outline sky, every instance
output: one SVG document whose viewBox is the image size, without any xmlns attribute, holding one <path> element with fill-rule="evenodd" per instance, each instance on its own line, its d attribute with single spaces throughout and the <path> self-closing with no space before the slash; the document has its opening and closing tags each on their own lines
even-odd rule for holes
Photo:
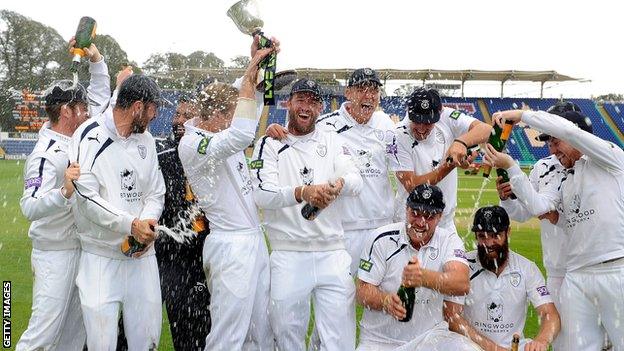
<svg viewBox="0 0 624 351">
<path fill-rule="evenodd" d="M 282 51 L 278 57 L 278 70 L 303 67 L 324 68 L 463 69 L 492 70 L 554 70 L 566 75 L 584 79 L 584 82 L 545 83 L 544 97 L 588 97 L 609 93 L 624 93 L 624 65 L 621 57 L 624 4 L 599 0 L 589 2 L 541 0 L 475 1 L 447 0 L 425 1 L 313 0 L 257 0 L 267 35 L 277 37 L 281 42 Z M 117 1 L 80 1 L 4 0 L 0 8 L 12 10 L 52 27 L 68 40 L 74 33 L 80 17 L 87 15 L 97 19 L 99 33 L 112 35 L 133 60 L 142 64 L 152 53 L 177 52 L 188 54 L 197 50 L 212 52 L 227 62 L 236 55 L 249 55 L 250 38 L 239 31 L 225 13 L 235 0 Z M 500 84 L 495 82 L 467 82 L 465 90 L 466 96 L 500 96 Z M 505 83 L 505 95 L 517 97 L 539 97 L 539 83 Z M 394 82 L 385 89 L 390 93 L 402 82 Z"/>
</svg>

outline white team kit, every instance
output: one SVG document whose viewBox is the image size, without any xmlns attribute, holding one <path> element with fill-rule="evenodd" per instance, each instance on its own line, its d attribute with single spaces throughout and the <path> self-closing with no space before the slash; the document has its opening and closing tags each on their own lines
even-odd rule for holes
<svg viewBox="0 0 624 351">
<path fill-rule="evenodd" d="M 394 134 L 395 126 L 389 116 L 377 110 L 366 124 L 358 124 L 348 112 L 346 106 L 351 102 L 346 102 L 341 105 L 340 109 L 332 113 L 319 117 L 316 126 L 319 130 L 336 133 L 343 137 L 347 147 L 364 181 L 363 191 L 357 196 L 343 198 L 345 204 L 342 216 L 346 247 L 352 258 L 351 273 L 355 277 L 360 252 L 366 239 L 372 231 L 384 225 L 391 223 L 394 213 L 394 208 L 391 200 L 394 196 L 394 191 L 390 182 L 390 158 L 396 157 L 396 140 Z"/>
<path fill-rule="evenodd" d="M 560 213 L 558 225 L 564 229 L 567 236 L 566 274 L 560 291 L 562 328 L 559 338 L 564 350 L 576 348 L 591 350 L 601 349 L 605 330 L 615 350 L 624 349 L 624 330 L 620 322 L 624 304 L 624 279 L 624 220 L 624 151 L 613 144 L 581 130 L 570 122 L 545 112 L 526 111 L 522 116 L 522 121 L 534 128 L 554 137 L 565 140 L 584 154 L 567 172 L 561 183 L 540 190 L 539 197 L 517 165 L 509 169 L 513 189 L 517 196 L 536 212 L 543 213 L 556 208 Z"/>
<path fill-rule="evenodd" d="M 342 222 L 344 199 L 350 196 L 357 196 L 362 189 L 362 179 L 350 156 L 342 138 L 334 133 L 315 130 L 304 136 L 290 135 L 282 141 L 274 140 L 266 136 L 256 143 L 251 169 L 255 198 L 264 215 L 263 221 L 273 250 L 270 257 L 271 275 L 271 300 L 269 312 L 274 335 L 280 350 L 305 350 L 305 341 L 310 312 L 309 306 L 311 296 L 314 304 L 315 322 L 323 350 L 353 350 L 355 346 L 355 322 L 352 310 L 355 291 L 353 280 L 349 273 L 351 258 L 345 249 Z M 294 190 L 297 186 L 323 184 L 332 180 L 337 176 L 344 178 L 344 185 L 340 196 L 311 221 L 303 218 L 300 211 L 305 204 L 296 202 Z"/>
<path fill-rule="evenodd" d="M 384 292 L 396 292 L 400 287 L 403 270 L 413 256 L 417 256 L 421 266 L 425 269 L 441 272 L 445 264 L 451 262 L 460 262 L 467 265 L 463 243 L 457 234 L 438 226 L 430 241 L 418 251 L 413 248 L 407 235 L 405 222 L 398 222 L 379 228 L 369 237 L 360 258 L 358 276 L 360 280 L 378 287 Z M 394 350 L 402 347 L 406 350 L 442 350 L 459 349 L 476 350 L 470 340 L 449 330 L 443 316 L 443 301 L 453 299 L 434 290 L 426 288 L 416 288 L 416 298 L 412 318 L 407 322 L 400 322 L 384 311 L 365 309 L 360 324 L 360 338 L 359 351 Z"/>
<path fill-rule="evenodd" d="M 467 254 L 470 268 L 470 293 L 464 297 L 455 297 L 452 301 L 464 305 L 463 314 L 472 327 L 501 347 L 509 348 L 514 334 L 519 334 L 521 349 L 529 340 L 523 338 L 528 302 L 530 301 L 534 307 L 553 302 L 541 273 L 535 263 L 510 250 L 507 265 L 499 276 L 482 267 L 475 250 Z"/>
<path fill-rule="evenodd" d="M 68 151 L 71 138 L 50 129 L 50 122 L 46 122 L 40 129 L 37 144 L 26 162 L 24 172 L 24 192 L 20 203 L 22 211 L 27 218 L 32 221 L 29 232 L 33 247 L 31 260 L 34 277 L 33 291 L 32 314 L 28 326 L 16 346 L 16 350 L 31 350 L 35 349 L 56 350 L 82 350 L 86 338 L 75 281 L 80 257 L 80 247 L 71 208 L 75 198 L 66 199 L 61 193 L 65 171 L 69 163 Z M 101 60 L 88 66 L 92 78 L 87 93 L 88 98 L 101 105 L 107 103 L 110 93 L 110 84 L 107 65 Z"/>
<path fill-rule="evenodd" d="M 438 167 L 442 162 L 446 162 L 444 156 L 454 140 L 468 131 L 470 126 L 476 119 L 452 108 L 443 107 L 439 121 L 435 123 L 434 128 L 424 141 L 418 141 L 412 136 L 409 125 L 411 121 L 406 115 L 396 128 L 397 148 L 397 154 L 396 161 L 392 167 L 394 171 L 411 171 L 419 175 L 429 173 Z M 438 225 L 452 231 L 456 232 L 454 221 L 455 209 L 457 205 L 457 192 L 458 184 L 457 169 L 454 169 L 443 179 L 436 184 L 443 192 L 446 206 L 442 215 L 442 219 Z M 395 220 L 405 220 L 405 202 L 408 195 L 404 187 L 398 184 L 395 203 Z"/>
<path fill-rule="evenodd" d="M 130 235 L 133 219 L 159 219 L 163 208 L 165 187 L 158 163 L 154 140 L 149 132 L 133 133 L 126 138 L 119 135 L 113 119 L 113 110 L 111 106 L 103 113 L 85 122 L 77 129 L 72 138 L 70 159 L 81 164 L 81 175 L 76 184 L 75 218 L 82 249 L 77 280 L 87 336 L 87 348 L 95 350 L 116 350 L 119 312 L 123 310 L 125 333 L 130 350 L 145 350 L 157 347 L 160 339 L 162 312 L 159 276 L 153 245 L 139 258 L 125 257 L 120 247 L 125 237 Z"/>
<path fill-rule="evenodd" d="M 218 133 L 213 133 L 197 128 L 198 118 L 191 119 L 185 123 L 186 132 L 178 147 L 181 162 L 199 205 L 209 221 L 210 233 L 204 244 L 203 263 L 211 296 L 210 313 L 212 321 L 211 330 L 206 339 L 206 350 L 273 350 L 272 335 L 267 314 L 269 298 L 269 277 L 268 252 L 253 199 L 251 178 L 243 150 L 253 141 L 257 124 L 256 104 L 253 100 L 240 98 L 230 127 Z"/>
</svg>

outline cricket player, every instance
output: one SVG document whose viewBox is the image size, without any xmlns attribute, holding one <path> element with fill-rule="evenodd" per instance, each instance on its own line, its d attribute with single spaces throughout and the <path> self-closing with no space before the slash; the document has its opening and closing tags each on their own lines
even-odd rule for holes
<svg viewBox="0 0 624 351">
<path fill-rule="evenodd" d="M 103 113 L 84 123 L 76 130 L 71 142 L 70 160 L 81 165 L 81 174 L 75 185 L 77 194 L 74 214 L 82 249 L 76 282 L 79 290 L 84 322 L 87 334 L 87 347 L 93 350 L 115 350 L 117 341 L 117 327 L 119 312 L 123 310 L 124 325 L 129 350 L 155 349 L 159 343 L 162 320 L 161 298 L 158 269 L 152 244 L 155 238 L 154 228 L 163 208 L 165 187 L 158 163 L 153 136 L 146 131 L 148 124 L 155 116 L 161 100 L 159 87 L 152 79 L 142 75 L 133 75 L 122 82 L 114 108 L 111 104 Z M 131 236 L 145 246 L 131 257 L 127 257 L 122 251 L 122 243 Z"/>
<path fill-rule="evenodd" d="M 468 339 L 449 331 L 443 316 L 443 304 L 453 296 L 463 295 L 469 292 L 468 264 L 466 260 L 463 243 L 456 233 L 439 226 L 445 205 L 442 190 L 434 185 L 421 184 L 415 187 L 406 199 L 406 222 L 399 222 L 381 227 L 368 238 L 367 245 L 362 252 L 359 267 L 357 289 L 357 299 L 365 308 L 360 325 L 360 342 L 357 351 L 414 350 L 478 350 Z M 412 318 L 407 322 L 398 321 L 406 316 L 407 311 L 397 292 L 400 286 L 416 288 Z"/>
<path fill-rule="evenodd" d="M 205 241 L 203 251 L 203 263 L 211 296 L 210 313 L 212 320 L 211 330 L 206 339 L 205 350 L 273 350 L 273 339 L 267 314 L 269 297 L 269 276 L 268 253 L 252 193 L 252 182 L 243 150 L 253 142 L 258 121 L 255 93 L 258 65 L 271 52 L 279 50 L 279 42 L 274 40 L 274 48 L 256 50 L 242 80 L 240 91 L 229 85 L 217 82 L 208 85 L 199 95 L 200 115 L 184 123 L 185 133 L 180 142 L 178 150 L 184 171 L 198 203 L 209 221 L 210 234 Z M 258 36 L 253 42 L 257 47 Z"/>
<path fill-rule="evenodd" d="M 560 310 L 559 297 L 559 292 L 565 273 L 565 249 L 567 242 L 563 229 L 551 223 L 548 218 L 549 214 L 531 212 L 532 208 L 526 207 L 522 201 L 509 197 L 512 193 L 510 182 L 503 183 L 497 178 L 497 188 L 499 195 L 501 207 L 505 209 L 511 219 L 520 222 L 524 222 L 534 217 L 540 217 L 540 228 L 543 264 L 546 271 L 546 285 L 556 307 Z M 546 142 L 551 155 L 537 161 L 529 174 L 529 179 L 532 186 L 537 192 L 546 188 L 551 184 L 560 184 L 562 179 L 565 175 L 565 169 L 557 158 L 558 150 L 556 146 L 547 141 L 551 138 L 545 134 L 541 134 L 535 139 Z M 550 107 L 547 111 L 554 114 L 561 115 L 568 111 L 575 111 L 580 112 L 580 108 L 572 102 L 562 101 Z M 561 350 L 561 346 L 556 338 L 552 344 L 553 350 Z"/>
<path fill-rule="evenodd" d="M 287 104 L 289 118 L 287 139 L 277 140 L 265 136 L 257 142 L 251 164 L 254 193 L 257 205 L 264 210 L 264 224 L 273 250 L 270 257 L 271 267 L 271 300 L 269 312 L 277 346 L 281 350 L 306 350 L 305 340 L 310 312 L 310 297 L 314 302 L 315 323 L 323 350 L 353 350 L 355 346 L 355 323 L 353 303 L 355 289 L 350 272 L 351 257 L 345 249 L 342 221 L 342 199 L 347 196 L 356 196 L 362 189 L 362 176 L 351 159 L 350 152 L 343 139 L 335 133 L 322 132 L 314 127 L 322 108 L 322 100 L 320 86 L 312 80 L 302 79 L 294 83 Z M 302 217 L 302 209 L 306 203 L 321 209 L 315 219 L 309 220 Z"/>
<path fill-rule="evenodd" d="M 400 205 L 417 184 L 431 184 L 438 185 L 443 191 L 446 202 L 446 206 L 439 225 L 455 233 L 454 215 L 457 204 L 457 166 L 467 168 L 477 153 L 470 153 L 467 148 L 487 141 L 492 130 L 491 126 L 461 112 L 457 110 L 443 106 L 438 92 L 434 89 L 417 88 L 407 99 L 407 111 L 406 116 L 397 127 L 397 152 L 393 168 L 402 186 L 398 187 L 396 198 L 396 220 L 404 220 L 405 213 Z"/>
<path fill-rule="evenodd" d="M 77 164 L 68 168 L 69 160 L 68 154 L 70 139 L 77 127 L 107 102 L 110 96 L 110 85 L 108 69 L 96 46 L 92 45 L 84 50 L 89 60 L 90 84 L 87 90 L 80 84 L 75 85 L 68 81 L 55 82 L 47 91 L 45 98 L 45 109 L 49 119 L 40 129 L 37 144 L 25 163 L 24 174 L 24 191 L 20 203 L 23 214 L 32 222 L 28 232 L 33 244 L 31 260 L 34 277 L 32 311 L 28 326 L 16 346 L 16 350 L 82 350 L 86 336 L 75 282 L 80 254 L 80 247 L 71 208 L 75 199 L 72 180 L 76 180 L 80 172 Z M 73 38 L 70 47 L 74 44 Z"/>
<path fill-rule="evenodd" d="M 369 68 L 361 68 L 353 71 L 347 83 L 345 94 L 346 100 L 338 110 L 318 118 L 316 128 L 322 131 L 338 134 L 343 137 L 364 181 L 363 191 L 358 196 L 344 197 L 345 207 L 342 219 L 347 250 L 352 257 L 351 274 L 356 277 L 359 257 L 366 239 L 372 231 L 391 222 L 394 214 L 394 193 L 389 176 L 392 172 L 389 168 L 392 161 L 388 158 L 396 158 L 396 140 L 394 134 L 395 125 L 388 115 L 378 110 L 382 85 L 377 73 Z M 267 131 L 268 136 L 282 138 L 287 135 L 287 130 L 273 124 Z"/>
<path fill-rule="evenodd" d="M 549 142 L 557 148 L 557 158 L 566 169 L 566 173 L 560 184 L 555 184 L 537 194 L 526 176 L 509 156 L 488 148 L 485 160 L 494 166 L 508 169 L 514 194 L 537 214 L 557 210 L 552 221 L 564 229 L 567 237 L 566 273 L 560 291 L 562 330 L 560 338 L 564 349 L 599 350 L 604 343 L 603 331 L 605 331 L 615 350 L 624 349 L 624 330 L 621 325 L 624 296 L 621 292 L 624 287 L 621 277 L 624 273 L 624 151 L 612 143 L 599 138 L 589 133 L 588 118 L 575 111 L 569 111 L 560 116 L 548 112 L 512 110 L 496 113 L 493 118 L 500 124 L 505 121 L 522 122 L 550 136 Z"/>
<path fill-rule="evenodd" d="M 520 336 L 520 350 L 531 351 L 546 351 L 560 329 L 559 315 L 547 288 L 542 275 L 535 263 L 510 250 L 508 241 L 511 231 L 509 218 L 505 210 L 499 206 L 489 206 L 478 209 L 475 215 L 472 228 L 477 240 L 477 251 L 468 252 L 468 260 L 470 264 L 470 291 L 468 295 L 445 302 L 444 314 L 451 330 L 465 335 L 487 351 L 504 350 L 509 349 L 514 333 Z M 540 316 L 540 330 L 533 340 L 523 338 L 527 308 L 529 300 Z"/>
</svg>

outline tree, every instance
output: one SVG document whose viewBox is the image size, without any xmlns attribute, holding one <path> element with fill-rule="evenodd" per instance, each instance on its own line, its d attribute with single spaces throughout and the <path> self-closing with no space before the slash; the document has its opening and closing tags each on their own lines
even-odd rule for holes
<svg viewBox="0 0 624 351">
<path fill-rule="evenodd" d="M 624 101 L 624 95 L 620 94 L 612 93 L 608 94 L 602 95 L 596 97 L 595 100 L 598 101 L 618 102 Z"/>
<path fill-rule="evenodd" d="M 170 52 L 162 54 L 153 54 L 146 61 L 143 66 L 144 70 L 149 74 L 155 77 L 158 83 L 162 88 L 169 89 L 194 89 L 197 82 L 207 78 L 206 74 L 200 71 L 201 69 L 212 68 L 219 68 L 224 66 L 224 61 L 219 58 L 213 53 L 207 53 L 203 51 L 195 51 L 187 56 L 177 53 Z"/>
<path fill-rule="evenodd" d="M 248 56 L 239 55 L 231 59 L 231 63 L 232 63 L 231 67 L 238 68 L 245 68 L 249 65 L 250 59 Z"/>
</svg>

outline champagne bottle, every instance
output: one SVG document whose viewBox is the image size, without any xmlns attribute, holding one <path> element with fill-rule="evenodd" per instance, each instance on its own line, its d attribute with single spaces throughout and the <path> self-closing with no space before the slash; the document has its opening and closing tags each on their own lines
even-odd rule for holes
<svg viewBox="0 0 624 351">
<path fill-rule="evenodd" d="M 145 249 L 147 245 L 143 244 L 138 241 L 132 236 L 128 235 L 124 240 L 121 245 L 121 249 L 122 253 L 126 256 L 131 257 L 136 253 L 141 251 Z"/>
<path fill-rule="evenodd" d="M 502 182 L 505 183 L 510 181 L 510 179 L 508 173 L 505 169 L 499 168 L 497 168 L 496 171 L 497 176 L 502 178 Z M 509 197 L 512 199 L 517 199 L 516 195 L 512 193 L 511 194 Z"/>
<path fill-rule="evenodd" d="M 124 255 L 128 257 L 132 257 L 136 253 L 144 250 L 148 245 L 141 243 L 137 240 L 132 235 L 128 235 L 122 242 L 121 246 L 121 250 Z M 154 226 L 150 225 L 150 229 L 153 231 L 156 230 Z"/>
<path fill-rule="evenodd" d="M 511 346 L 511 351 L 518 351 L 519 345 L 519 335 L 517 334 L 513 334 Z"/>
<path fill-rule="evenodd" d="M 513 126 L 513 122 L 507 120 L 504 127 L 502 128 L 496 124 L 494 124 L 492 133 L 489 138 L 488 143 L 494 147 L 497 151 L 502 152 L 511 134 Z M 483 177 L 488 178 L 490 174 L 491 170 L 491 166 L 484 165 L 483 170 Z"/>
<path fill-rule="evenodd" d="M 407 322 L 411 320 L 413 312 L 415 301 L 415 287 L 406 287 L 401 285 L 397 292 L 397 294 L 401 300 L 406 310 L 406 317 L 398 321 L 402 322 Z"/>
<path fill-rule="evenodd" d="M 307 203 L 301 208 L 301 213 L 304 218 L 308 220 L 313 220 L 319 215 L 322 210 L 322 209 L 309 203 Z M 330 187 L 334 187 L 333 181 L 329 183 Z"/>
<path fill-rule="evenodd" d="M 73 55 L 72 64 L 72 71 L 76 71 L 80 62 L 81 58 L 85 56 L 84 48 L 88 48 L 92 43 L 93 39 L 95 38 L 97 25 L 95 20 L 90 17 L 86 16 L 81 18 L 76 32 L 75 37 L 76 42 L 72 51 Z"/>
</svg>

